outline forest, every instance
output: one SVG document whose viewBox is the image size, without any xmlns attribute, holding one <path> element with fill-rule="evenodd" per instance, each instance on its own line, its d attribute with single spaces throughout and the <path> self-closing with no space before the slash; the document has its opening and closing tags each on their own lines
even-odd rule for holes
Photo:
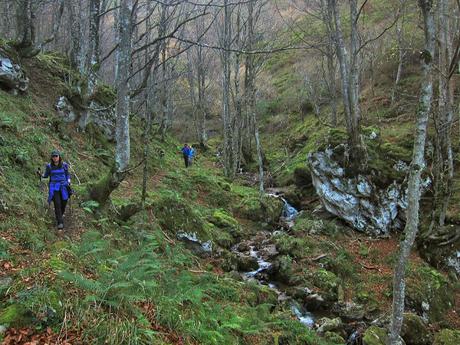
<svg viewBox="0 0 460 345">
<path fill-rule="evenodd" d="M 165 344 L 332 345 L 460 345 L 460 1 L 448 0 L 0 0 L 0 343 L 4 345 Z"/>
</svg>

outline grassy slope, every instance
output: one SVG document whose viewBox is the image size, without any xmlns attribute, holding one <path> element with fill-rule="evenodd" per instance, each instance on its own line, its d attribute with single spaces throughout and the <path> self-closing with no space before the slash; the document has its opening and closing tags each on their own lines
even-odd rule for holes
<svg viewBox="0 0 460 345">
<path fill-rule="evenodd" d="M 96 204 L 89 202 L 79 206 L 73 200 L 73 216 L 67 221 L 68 231 L 58 236 L 53 227 L 53 216 L 42 206 L 46 193 L 42 192 L 34 171 L 46 161 L 50 150 L 55 147 L 60 149 L 83 185 L 100 177 L 106 170 L 114 147 L 95 132 L 91 135 L 76 132 L 72 126 L 63 124 L 52 107 L 58 95 L 71 93 L 63 82 L 70 73 L 58 56 L 45 55 L 24 64 L 31 80 L 30 93 L 15 97 L 0 90 L 0 197 L 6 205 L 0 212 L 0 324 L 12 327 L 24 327 L 21 341 L 43 339 L 53 343 L 64 337 L 72 343 L 149 344 L 270 344 L 279 339 L 292 344 L 319 344 L 324 343 L 294 319 L 288 309 L 273 308 L 276 297 L 273 293 L 255 284 L 243 283 L 222 272 L 219 262 L 214 259 L 199 259 L 175 239 L 176 232 L 182 230 L 197 232 L 201 238 L 225 245 L 232 242 L 235 231 L 245 232 L 231 216 L 234 212 L 242 214 L 253 206 L 258 192 L 250 188 L 228 183 L 214 165 L 211 157 L 203 156 L 191 170 L 184 170 L 176 141 L 169 139 L 165 142 L 152 141 L 151 148 L 149 191 L 146 210 L 139 213 L 127 222 L 117 220 L 114 213 L 124 205 L 140 197 L 141 169 L 136 170 L 113 195 L 112 205 L 109 210 L 99 210 Z M 134 139 L 133 162 L 138 160 L 140 144 Z M 21 336 L 11 327 L 7 334 L 8 339 L 17 339 Z M 141 125 L 133 124 L 132 132 L 138 139 Z"/>
</svg>

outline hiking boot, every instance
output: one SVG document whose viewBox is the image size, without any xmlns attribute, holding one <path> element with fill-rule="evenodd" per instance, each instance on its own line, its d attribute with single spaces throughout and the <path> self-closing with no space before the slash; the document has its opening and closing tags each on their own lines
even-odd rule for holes
<svg viewBox="0 0 460 345">
<path fill-rule="evenodd" d="M 63 223 L 59 223 L 57 227 L 59 229 L 57 230 L 62 230 L 64 227 Z"/>
</svg>

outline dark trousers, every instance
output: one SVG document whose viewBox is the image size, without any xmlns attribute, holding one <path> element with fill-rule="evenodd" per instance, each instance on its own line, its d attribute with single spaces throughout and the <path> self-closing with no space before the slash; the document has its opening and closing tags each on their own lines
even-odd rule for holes
<svg viewBox="0 0 460 345">
<path fill-rule="evenodd" d="M 67 200 L 62 200 L 62 197 L 61 192 L 57 191 L 59 192 L 54 192 L 53 198 L 53 202 L 55 211 L 55 215 L 57 223 L 59 224 L 63 224 L 63 215 L 65 211 Z"/>
<path fill-rule="evenodd" d="M 183 154 L 184 161 L 186 169 L 188 166 L 189 168 L 190 163 L 189 165 L 189 156 L 187 154 Z"/>
</svg>

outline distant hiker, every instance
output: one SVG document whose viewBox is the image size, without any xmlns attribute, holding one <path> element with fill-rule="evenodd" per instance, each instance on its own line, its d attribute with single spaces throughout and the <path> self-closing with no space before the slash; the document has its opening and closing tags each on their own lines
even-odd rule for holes
<svg viewBox="0 0 460 345">
<path fill-rule="evenodd" d="M 190 147 L 187 143 L 185 143 L 181 150 L 183 155 L 185 166 L 187 168 L 189 167 L 190 159 L 189 161 L 190 153 Z"/>
<path fill-rule="evenodd" d="M 189 147 L 189 165 L 190 167 L 193 163 L 193 162 L 195 155 L 195 150 L 192 146 L 191 144 Z"/>
<path fill-rule="evenodd" d="M 37 172 L 41 178 L 50 178 L 49 183 L 48 205 L 53 201 L 57 226 L 59 230 L 63 229 L 63 214 L 64 214 L 68 199 L 70 198 L 70 185 L 71 181 L 67 163 L 63 162 L 60 152 L 54 149 L 51 154 L 51 161 L 46 165 L 46 169 L 43 175 L 42 175 L 39 169 Z"/>
</svg>

